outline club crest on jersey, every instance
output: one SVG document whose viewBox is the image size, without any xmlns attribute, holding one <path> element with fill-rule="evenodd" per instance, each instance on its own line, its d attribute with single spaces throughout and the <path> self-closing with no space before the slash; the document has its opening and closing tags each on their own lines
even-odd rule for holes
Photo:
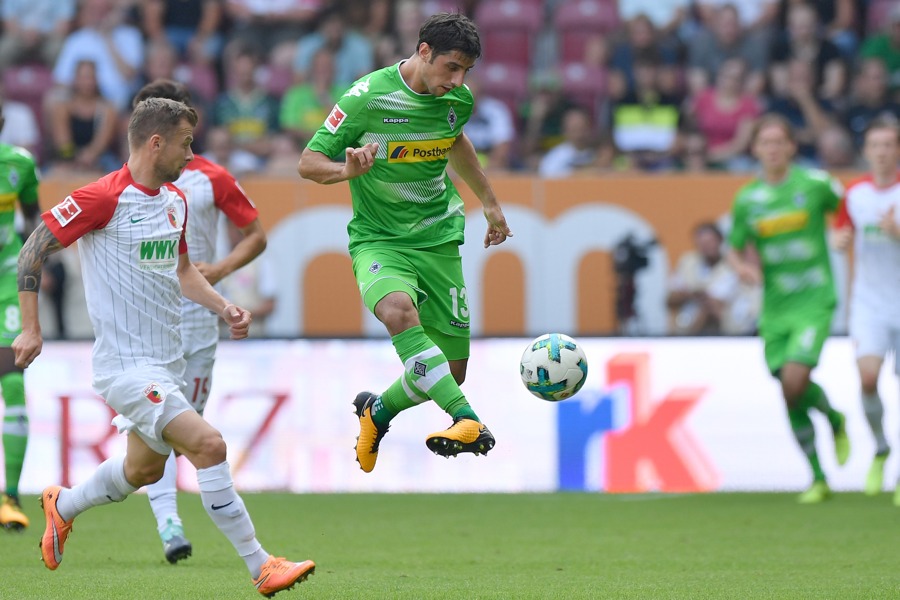
<svg viewBox="0 0 900 600">
<path fill-rule="evenodd" d="M 374 260 L 368 270 L 373 274 L 376 274 L 381 270 L 382 266 L 379 262 L 375 261 Z"/>
<path fill-rule="evenodd" d="M 17 187 L 20 180 L 20 177 L 17 170 L 15 168 L 11 168 L 8 174 L 8 181 L 11 187 Z"/>
<path fill-rule="evenodd" d="M 60 224 L 63 228 L 82 212 L 81 208 L 71 196 L 67 196 L 65 200 L 54 207 L 50 211 L 53 216 Z"/>
<path fill-rule="evenodd" d="M 805 207 L 807 200 L 805 194 L 801 193 L 797 193 L 794 197 L 794 202 L 796 206 L 801 207 Z"/>
<path fill-rule="evenodd" d="M 336 103 L 329 115 L 325 120 L 324 125 L 328 131 L 334 135 L 346 117 L 346 115 Z"/>
<path fill-rule="evenodd" d="M 143 392 L 144 396 L 153 404 L 159 404 L 165 401 L 165 393 L 157 383 L 152 383 L 146 387 Z"/>
<path fill-rule="evenodd" d="M 455 126 L 458 120 L 457 116 L 452 106 L 450 106 L 447 118 L 451 131 L 455 129 Z"/>
<path fill-rule="evenodd" d="M 176 215 L 176 211 L 174 206 L 168 206 L 166 210 L 167 219 L 170 225 L 174 228 L 179 228 Z"/>
</svg>

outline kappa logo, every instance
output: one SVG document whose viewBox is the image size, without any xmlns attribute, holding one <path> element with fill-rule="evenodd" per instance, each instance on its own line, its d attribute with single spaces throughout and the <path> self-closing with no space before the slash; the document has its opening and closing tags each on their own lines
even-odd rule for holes
<svg viewBox="0 0 900 600">
<path fill-rule="evenodd" d="M 378 262 L 374 260 L 368 270 L 373 274 L 377 274 L 383 266 Z"/>
<path fill-rule="evenodd" d="M 63 228 L 82 212 L 82 208 L 77 203 L 71 196 L 67 196 L 65 200 L 52 208 L 51 213 Z"/>
<path fill-rule="evenodd" d="M 336 104 L 327 118 L 324 123 L 326 129 L 334 135 L 346 117 L 346 113 L 343 112 L 337 104 Z"/>
<path fill-rule="evenodd" d="M 368 93 L 369 89 L 369 79 L 356 82 L 343 96 L 352 96 L 359 97 L 364 93 Z"/>
<path fill-rule="evenodd" d="M 426 374 L 427 366 L 423 363 L 416 361 L 414 364 L 414 368 L 413 370 L 415 375 L 423 378 Z"/>
<path fill-rule="evenodd" d="M 160 386 L 156 383 L 152 383 L 146 387 L 143 392 L 144 396 L 153 404 L 161 404 L 165 399 L 165 395 Z"/>
</svg>

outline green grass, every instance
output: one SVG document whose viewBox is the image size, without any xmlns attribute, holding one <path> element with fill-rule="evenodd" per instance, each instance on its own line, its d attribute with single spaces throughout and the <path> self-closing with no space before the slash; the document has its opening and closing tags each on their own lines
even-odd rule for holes
<svg viewBox="0 0 900 600">
<path fill-rule="evenodd" d="M 900 598 L 900 569 L 896 568 L 899 513 L 886 494 L 874 499 L 857 494 L 839 494 L 830 502 L 817 506 L 798 506 L 788 494 L 721 494 L 678 496 L 623 496 L 591 494 L 493 495 L 325 495 L 249 494 L 245 497 L 261 541 L 269 551 L 297 560 L 312 558 L 319 565 L 315 577 L 276 598 L 392 599 L 448 599 L 717 598 L 853 599 Z M 174 567 L 165 562 L 145 495 L 138 495 L 121 504 L 96 508 L 79 517 L 66 548 L 64 565 L 52 573 L 41 564 L 37 545 L 44 521 L 34 496 L 23 499 L 34 525 L 24 534 L 0 533 L 0 599 L 237 599 L 258 597 L 244 567 L 224 537 L 214 528 L 195 495 L 182 495 L 180 505 L 195 556 Z"/>
</svg>

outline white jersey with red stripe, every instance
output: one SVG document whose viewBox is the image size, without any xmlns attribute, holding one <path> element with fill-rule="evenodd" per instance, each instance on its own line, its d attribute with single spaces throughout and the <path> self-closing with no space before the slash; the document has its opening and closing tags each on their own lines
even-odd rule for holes
<svg viewBox="0 0 900 600">
<path fill-rule="evenodd" d="M 187 205 L 183 194 L 172 183 L 155 190 L 149 189 L 135 182 L 127 165 L 121 169 L 75 191 L 63 201 L 42 214 L 43 221 L 62 244 L 67 247 L 77 240 L 88 312 L 94 329 L 93 368 L 95 380 L 135 368 L 156 365 L 183 370 L 182 345 L 180 332 L 182 291 L 177 274 L 178 257 L 188 251 L 183 228 L 187 219 Z"/>
<path fill-rule="evenodd" d="M 190 258 L 194 262 L 214 263 L 216 259 L 220 212 L 241 229 L 258 218 L 258 211 L 236 180 L 227 170 L 201 156 L 195 156 L 174 184 L 183 191 L 187 199 L 191 215 L 186 234 Z M 184 350 L 186 354 L 214 345 L 218 339 L 218 315 L 184 297 L 183 304 L 182 331 Z"/>
<path fill-rule="evenodd" d="M 869 175 L 850 184 L 847 189 L 836 220 L 836 227 L 852 226 L 854 230 L 854 278 L 851 296 L 851 312 L 863 310 L 876 312 L 883 320 L 900 325 L 900 241 L 885 233 L 879 226 L 883 216 L 893 209 L 895 218 L 900 224 L 900 173 L 894 183 L 886 187 L 879 188 Z"/>
</svg>

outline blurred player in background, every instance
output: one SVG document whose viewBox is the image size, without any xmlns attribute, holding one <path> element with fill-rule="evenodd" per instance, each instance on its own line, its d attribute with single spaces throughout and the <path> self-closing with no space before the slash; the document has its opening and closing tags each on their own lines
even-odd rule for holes
<svg viewBox="0 0 900 600">
<path fill-rule="evenodd" d="M 349 180 L 354 214 L 348 227 L 353 268 L 363 301 L 386 327 L 404 367 L 404 374 L 380 395 L 362 391 L 353 402 L 361 425 L 355 453 L 363 471 L 370 472 L 375 466 L 379 445 L 392 419 L 401 411 L 432 399 L 454 419 L 451 428 L 427 436 L 425 445 L 438 455 L 454 456 L 461 452 L 487 453 L 494 446 L 494 437 L 472 409 L 459 387 L 464 380 L 469 354 L 469 316 L 459 248 L 464 239 L 465 212 L 463 202 L 446 172 L 447 161 L 480 199 L 488 225 L 484 246 L 501 244 L 511 233 L 498 202 L 463 128 L 472 113 L 473 97 L 463 80 L 481 54 L 479 35 L 473 23 L 463 15 L 442 13 L 430 17 L 420 29 L 416 52 L 408 59 L 362 77 L 342 96 L 302 154 L 298 169 L 301 176 L 326 185 Z"/>
<path fill-rule="evenodd" d="M 303 580 L 316 569 L 311 561 L 295 563 L 268 555 L 257 540 L 252 522 L 241 498 L 236 493 L 226 457 L 227 449 L 221 434 L 197 414 L 182 391 L 184 365 L 181 335 L 182 294 L 225 319 L 235 340 L 248 336 L 251 315 L 220 296 L 190 261 L 184 236 L 188 209 L 183 193 L 169 182 L 176 180 L 193 157 L 190 145 L 198 117 L 193 108 L 169 99 L 149 98 L 135 108 L 128 125 L 129 158 L 125 167 L 77 190 L 46 213 L 20 253 L 17 280 L 23 320 L 22 332 L 13 343 L 17 367 L 26 368 L 41 352 L 42 340 L 37 308 L 42 266 L 47 256 L 77 240 L 85 284 L 85 296 L 95 336 L 92 358 L 94 390 L 118 413 L 113 422 L 122 431 L 128 431 L 126 453 L 104 461 L 87 480 L 69 489 L 58 486 L 45 487 L 40 498 L 47 525 L 39 546 L 46 568 L 57 570 L 75 517 L 90 508 L 121 501 L 140 487 L 158 481 L 173 450 L 185 455 L 196 468 L 200 497 L 209 516 L 242 557 L 260 594 L 270 596 Z"/>
<path fill-rule="evenodd" d="M 188 253 L 200 273 L 213 285 L 254 259 L 266 248 L 266 235 L 259 221 L 257 209 L 231 174 L 222 167 L 196 154 L 174 184 L 186 195 L 190 217 L 186 232 Z M 184 393 L 193 408 L 202 416 L 209 397 L 218 338 L 218 317 L 208 309 L 184 297 L 183 301 L 181 330 L 184 355 L 186 363 Z M 176 458 L 174 452 L 169 458 L 163 477 L 147 489 L 149 501 L 156 519 L 166 558 L 172 564 L 191 555 L 192 546 L 185 537 L 176 502 L 177 482 Z M 134 98 L 134 105 L 148 98 L 167 98 L 191 106 L 191 95 L 184 85 L 170 80 L 157 80 L 143 87 Z M 220 214 L 224 214 L 240 231 L 242 238 L 225 257 L 215 263 Z"/>
<path fill-rule="evenodd" d="M 0 312 L 0 388 L 5 406 L 2 434 L 6 488 L 0 503 L 0 525 L 7 529 L 20 530 L 28 526 L 30 522 L 21 509 L 18 496 L 18 487 L 28 443 L 29 423 L 26 409 L 23 370 L 15 365 L 15 357 L 11 347 L 13 340 L 21 331 L 21 319 L 16 282 L 16 258 L 22 246 L 22 238 L 15 229 L 15 209 L 18 200 L 25 223 L 24 238 L 34 229 L 39 212 L 38 197 L 38 174 L 34 157 L 26 149 L 0 143 Z M 4 126 L 3 104 L 0 98 L 0 131 Z"/>
<path fill-rule="evenodd" d="M 870 168 L 870 173 L 848 186 L 835 226 L 833 241 L 840 250 L 853 244 L 854 278 L 850 303 L 849 328 L 856 350 L 864 412 L 875 438 L 876 450 L 865 484 L 865 492 L 872 496 L 882 491 L 884 468 L 890 449 L 883 430 L 883 408 L 878 389 L 878 379 L 885 356 L 893 349 L 895 357 L 895 372 L 900 373 L 900 281 L 900 174 L 897 169 L 900 158 L 900 124 L 894 119 L 879 118 L 873 121 L 864 134 L 863 154 Z M 900 506 L 900 486 L 896 487 L 893 504 Z"/>
<path fill-rule="evenodd" d="M 765 359 L 770 372 L 780 381 L 792 430 L 813 471 L 814 484 L 797 498 L 800 503 L 817 503 L 826 500 L 831 493 L 816 450 L 815 433 L 809 410 L 815 408 L 826 416 L 832 428 L 838 464 L 844 465 L 849 456 L 850 449 L 843 415 L 831 407 L 823 389 L 809 378 L 829 333 L 836 302 L 836 296 L 826 239 L 826 216 L 837 209 L 842 191 L 841 184 L 822 171 L 802 169 L 791 164 L 798 147 L 790 124 L 778 115 L 766 115 L 759 120 L 752 141 L 752 149 L 761 166 L 761 175 L 738 191 L 732 210 L 733 224 L 729 239 L 731 248 L 727 258 L 740 277 L 749 284 L 762 282 L 764 293 L 759 329 L 765 345 Z M 749 245 L 755 246 L 761 268 L 745 254 Z"/>
</svg>

